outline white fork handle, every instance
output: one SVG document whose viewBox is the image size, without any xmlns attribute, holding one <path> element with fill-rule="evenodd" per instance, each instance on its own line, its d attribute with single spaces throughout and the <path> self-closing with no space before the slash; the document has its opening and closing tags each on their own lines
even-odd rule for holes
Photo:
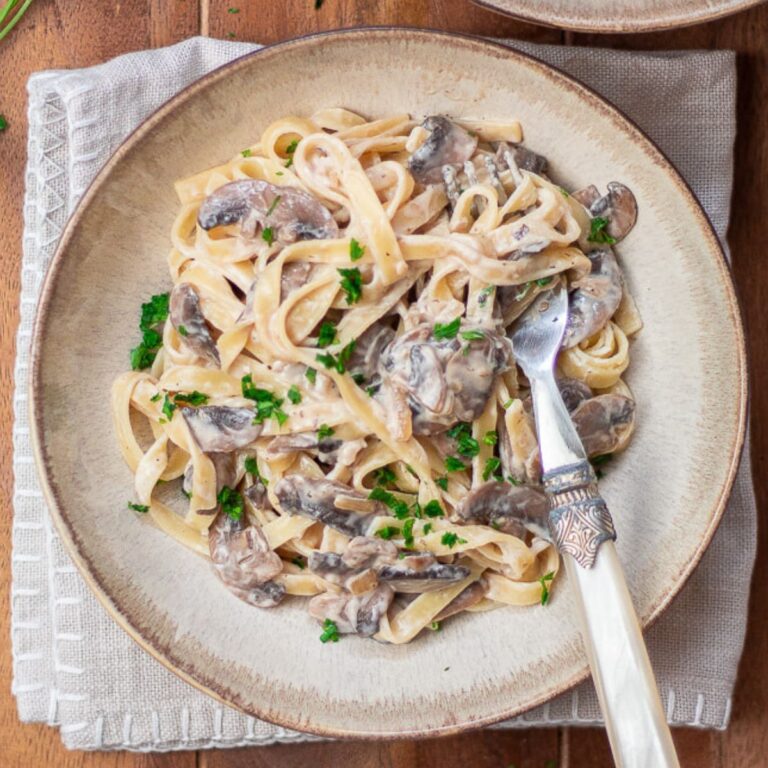
<svg viewBox="0 0 768 768">
<path fill-rule="evenodd" d="M 582 635 L 599 699 L 615 763 L 618 768 L 680 768 L 671 735 L 661 703 L 648 655 L 614 543 L 607 540 L 601 544 L 595 564 L 590 568 L 580 567 L 570 555 L 563 555 L 568 578 L 575 588 L 582 627 Z"/>
</svg>

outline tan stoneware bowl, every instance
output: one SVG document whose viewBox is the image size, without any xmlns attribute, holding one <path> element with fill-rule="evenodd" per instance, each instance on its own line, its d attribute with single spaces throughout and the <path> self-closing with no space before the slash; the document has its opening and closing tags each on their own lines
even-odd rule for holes
<svg viewBox="0 0 768 768">
<path fill-rule="evenodd" d="M 70 221 L 45 281 L 35 334 L 31 399 L 38 466 L 48 502 L 62 537 L 88 583 L 118 623 L 158 660 L 204 691 L 244 711 L 288 727 L 333 736 L 394 737 L 455 732 L 505 719 L 552 697 L 586 677 L 587 668 L 567 582 L 560 581 L 550 605 L 466 615 L 404 647 L 351 638 L 325 645 L 318 641 L 319 629 L 298 599 L 270 612 L 251 608 L 226 591 L 205 562 L 126 509 L 133 482 L 116 446 L 109 411 L 110 383 L 127 365 L 141 301 L 170 287 L 166 263 L 170 229 L 177 207 L 172 181 L 221 162 L 252 143 L 272 120 L 287 114 L 307 115 L 324 106 L 343 106 L 371 117 L 398 113 L 520 118 L 529 147 L 548 156 L 553 176 L 568 189 L 620 180 L 633 189 L 641 209 L 637 226 L 620 247 L 620 255 L 646 326 L 634 346 L 629 381 L 638 401 L 639 426 L 628 452 L 613 464 L 602 488 L 617 521 L 619 547 L 637 609 L 644 624 L 658 616 L 685 582 L 713 535 L 732 483 L 743 438 L 746 395 L 744 340 L 731 278 L 714 233 L 689 189 L 652 143 L 623 116 L 588 89 L 538 61 L 492 43 L 425 31 L 376 29 L 339 32 L 283 43 L 238 60 L 205 77 L 166 104 L 131 136 L 101 172 Z"/>
<path fill-rule="evenodd" d="M 532 23 L 576 31 L 598 33 L 632 33 L 656 31 L 705 23 L 751 8 L 765 0 L 472 0 L 477 4 Z"/>
</svg>

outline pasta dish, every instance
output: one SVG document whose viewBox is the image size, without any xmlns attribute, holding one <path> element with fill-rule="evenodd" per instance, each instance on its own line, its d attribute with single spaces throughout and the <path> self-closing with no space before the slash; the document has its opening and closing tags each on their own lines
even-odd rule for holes
<svg viewBox="0 0 768 768">
<path fill-rule="evenodd" d="M 349 633 L 402 644 L 459 613 L 547 603 L 560 561 L 551 543 L 529 390 L 506 330 L 554 281 L 565 281 L 570 295 L 569 323 L 558 361 L 559 387 L 587 452 L 597 467 L 626 446 L 635 425 L 635 403 L 622 377 L 629 363 L 629 340 L 642 325 L 612 248 L 634 225 L 638 208 L 630 189 L 617 182 L 570 192 L 550 180 L 546 158 L 525 147 L 520 123 L 431 117 L 421 122 L 403 114 L 370 121 L 342 108 L 272 122 L 256 143 L 227 162 L 175 183 L 181 207 L 172 227 L 168 264 L 172 287 L 141 305 L 140 342 L 131 352 L 131 368 L 113 382 L 112 409 L 119 446 L 135 480 L 135 511 L 207 559 L 227 589 L 255 607 L 274 607 L 290 596 L 308 597 L 308 611 L 320 624 L 324 643 Z"/>
</svg>

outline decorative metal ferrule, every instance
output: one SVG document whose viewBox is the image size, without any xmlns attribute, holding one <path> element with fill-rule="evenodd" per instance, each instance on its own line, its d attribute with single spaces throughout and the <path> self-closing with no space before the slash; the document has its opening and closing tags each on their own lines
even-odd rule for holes
<svg viewBox="0 0 768 768">
<path fill-rule="evenodd" d="M 549 525 L 553 540 L 561 553 L 570 554 L 581 567 L 590 568 L 594 565 L 600 545 L 605 541 L 617 539 L 611 516 L 603 499 L 599 494 L 596 477 L 588 461 L 582 461 L 545 473 L 542 480 L 550 502 Z"/>
</svg>

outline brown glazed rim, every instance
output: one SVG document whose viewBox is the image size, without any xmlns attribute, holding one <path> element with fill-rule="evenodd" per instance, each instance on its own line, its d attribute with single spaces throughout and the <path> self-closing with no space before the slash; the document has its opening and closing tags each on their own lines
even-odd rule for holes
<svg viewBox="0 0 768 768">
<path fill-rule="evenodd" d="M 707 529 L 696 551 L 674 585 L 658 599 L 644 624 L 645 628 L 660 615 L 690 576 L 710 542 L 722 516 L 737 470 L 744 440 L 747 406 L 747 370 L 745 340 L 739 307 L 728 264 L 713 228 L 687 184 L 651 140 L 628 118 L 588 87 L 533 57 L 502 45 L 474 37 L 431 30 L 393 27 L 369 27 L 313 34 L 268 46 L 239 58 L 215 70 L 187 87 L 163 105 L 130 134 L 94 179 L 67 224 L 45 277 L 32 340 L 32 374 L 30 380 L 30 409 L 32 444 L 42 488 L 58 532 L 83 577 L 112 618 L 148 653 L 187 682 L 225 705 L 237 707 L 248 714 L 293 729 L 333 738 L 396 739 L 455 734 L 511 718 L 565 691 L 585 679 L 589 673 L 586 665 L 565 684 L 526 704 L 469 722 L 402 731 L 360 732 L 298 723 L 294 714 L 253 707 L 245 708 L 227 699 L 225 692 L 217 688 L 215 680 L 202 682 L 184 658 L 174 658 L 168 648 L 158 647 L 141 635 L 135 618 L 125 613 L 100 581 L 97 572 L 75 540 L 64 500 L 49 471 L 50 461 L 45 444 L 45 410 L 41 381 L 41 346 L 58 271 L 79 222 L 113 169 L 133 146 L 157 126 L 182 103 L 210 85 L 251 64 L 252 60 L 280 56 L 283 51 L 320 46 L 329 40 L 371 38 L 386 39 L 394 36 L 415 41 L 442 38 L 449 44 L 517 61 L 578 95 L 611 119 L 617 128 L 642 147 L 651 162 L 661 167 L 684 198 L 718 258 L 720 281 L 727 295 L 738 355 L 739 399 L 738 420 L 734 430 L 730 465 Z"/>
<path fill-rule="evenodd" d="M 547 10 L 548 17 L 544 18 L 542 12 L 536 12 L 535 0 L 527 7 L 518 7 L 513 11 L 498 6 L 491 0 L 471 0 L 474 4 L 510 18 L 544 27 L 584 33 L 607 34 L 611 33 L 626 34 L 663 31 L 703 24 L 745 11 L 760 4 L 766 0 L 742 0 L 738 6 L 712 10 L 697 14 L 681 15 L 667 14 L 651 18 L 644 16 L 619 18 L 613 17 L 602 17 L 598 14 L 553 14 L 552 10 Z"/>
</svg>

